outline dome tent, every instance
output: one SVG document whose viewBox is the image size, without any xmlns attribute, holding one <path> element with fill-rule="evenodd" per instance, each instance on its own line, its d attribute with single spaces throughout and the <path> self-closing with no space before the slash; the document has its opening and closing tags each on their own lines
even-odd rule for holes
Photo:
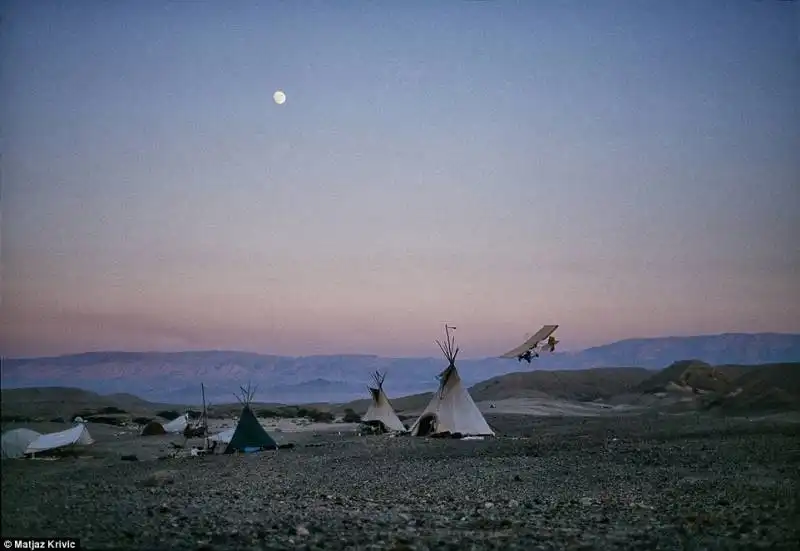
<svg viewBox="0 0 800 551">
<path fill-rule="evenodd" d="M 162 424 L 157 421 L 149 421 L 142 429 L 140 435 L 143 436 L 164 435 L 168 433 L 167 432 Z"/>
</svg>

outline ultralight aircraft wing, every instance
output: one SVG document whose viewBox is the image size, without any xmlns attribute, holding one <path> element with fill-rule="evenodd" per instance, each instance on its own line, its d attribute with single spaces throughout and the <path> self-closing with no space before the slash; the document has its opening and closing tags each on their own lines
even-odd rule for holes
<svg viewBox="0 0 800 551">
<path fill-rule="evenodd" d="M 544 325 L 543 327 L 521 345 L 501 355 L 500 358 L 516 358 L 535 348 L 539 343 L 547 339 L 551 335 L 552 335 L 559 326 L 557 325 Z"/>
</svg>

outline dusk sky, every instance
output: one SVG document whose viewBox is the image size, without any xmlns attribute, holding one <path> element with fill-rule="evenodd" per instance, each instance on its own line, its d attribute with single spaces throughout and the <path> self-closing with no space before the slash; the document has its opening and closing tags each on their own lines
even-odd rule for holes
<svg viewBox="0 0 800 551">
<path fill-rule="evenodd" d="M 368 353 L 396 356 L 435 356 L 445 321 L 455 325 L 464 357 L 497 356 L 546 323 L 558 323 L 563 349 L 575 350 L 624 338 L 733 332 L 800 332 L 800 2 L 764 1 L 343 1 L 32 2 L 3 2 L 0 44 L 2 156 L 2 304 L 0 308 L 0 353 L 10 356 L 48 355 L 95 350 L 235 349 L 289 355 Z M 288 98 L 282 106 L 272 101 L 279 88 Z"/>
</svg>

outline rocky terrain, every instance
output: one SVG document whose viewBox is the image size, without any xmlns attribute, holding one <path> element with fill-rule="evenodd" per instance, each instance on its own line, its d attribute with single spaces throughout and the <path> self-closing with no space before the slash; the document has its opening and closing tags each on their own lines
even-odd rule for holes
<svg viewBox="0 0 800 551">
<path fill-rule="evenodd" d="M 796 549 L 800 459 L 800 425 L 788 418 L 730 418 L 692 413 L 683 415 L 653 414 L 567 418 L 493 414 L 486 417 L 502 436 L 478 441 L 353 436 L 333 432 L 299 437 L 295 449 L 240 456 L 216 456 L 126 463 L 112 458 L 7 461 L 2 468 L 2 536 L 78 536 L 87 548 L 174 549 L 707 549 Z"/>
</svg>

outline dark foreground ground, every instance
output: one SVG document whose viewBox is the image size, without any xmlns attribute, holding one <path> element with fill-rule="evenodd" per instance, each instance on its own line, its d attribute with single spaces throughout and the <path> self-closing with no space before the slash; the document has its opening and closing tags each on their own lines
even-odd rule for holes
<svg viewBox="0 0 800 551">
<path fill-rule="evenodd" d="M 178 459 L 132 463 L 82 459 L 4 462 L 2 476 L 2 536 L 78 536 L 85 548 L 196 549 L 645 549 L 798 549 L 799 530 L 800 425 L 791 422 L 718 419 L 691 415 L 550 419 L 515 416 L 490 416 L 489 421 L 507 436 L 493 440 L 468 441 L 403 438 L 331 436 L 315 440 L 322 445 L 254 455 Z"/>
</svg>

